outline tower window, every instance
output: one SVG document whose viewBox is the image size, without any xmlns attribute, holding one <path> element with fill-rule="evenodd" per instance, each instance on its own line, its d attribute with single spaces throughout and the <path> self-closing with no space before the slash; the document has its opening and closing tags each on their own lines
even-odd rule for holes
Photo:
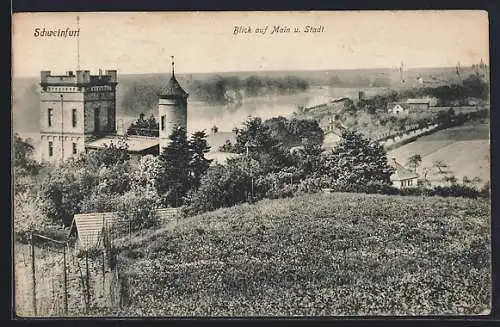
<svg viewBox="0 0 500 327">
<path fill-rule="evenodd" d="M 163 116 L 165 115 L 161 116 L 161 130 L 164 131 L 165 127 L 165 116 Z"/>
<path fill-rule="evenodd" d="M 73 154 L 77 154 L 77 145 L 76 143 L 72 143 L 72 150 Z"/>
<path fill-rule="evenodd" d="M 52 108 L 48 108 L 48 126 L 50 127 L 52 126 L 53 110 Z"/>
<path fill-rule="evenodd" d="M 53 143 L 54 142 L 50 141 L 48 143 L 48 151 L 49 157 L 52 157 L 53 155 Z"/>
<path fill-rule="evenodd" d="M 75 127 L 77 126 L 77 109 L 72 109 L 72 126 Z"/>
</svg>

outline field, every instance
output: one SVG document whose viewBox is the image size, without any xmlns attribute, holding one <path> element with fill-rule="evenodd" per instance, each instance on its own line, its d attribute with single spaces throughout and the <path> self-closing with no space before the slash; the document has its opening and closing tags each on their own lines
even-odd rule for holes
<svg viewBox="0 0 500 327">
<path fill-rule="evenodd" d="M 421 166 L 417 172 L 421 173 L 424 166 L 432 170 L 433 162 L 437 160 L 442 160 L 449 166 L 448 171 L 461 181 L 464 175 L 470 178 L 478 177 L 481 178 L 482 184 L 490 180 L 490 158 L 489 127 L 488 123 L 472 122 L 465 125 L 451 128 L 439 131 L 433 134 L 422 137 L 413 142 L 388 152 L 388 158 L 395 158 L 400 163 L 405 164 L 408 158 L 414 154 L 420 154 L 423 158 Z M 439 183 L 437 174 L 433 174 L 432 178 L 434 183 Z"/>
<path fill-rule="evenodd" d="M 490 220 L 489 201 L 457 198 L 436 198 L 349 194 L 316 194 L 281 200 L 265 200 L 252 205 L 247 204 L 200 215 L 151 232 L 149 236 L 136 238 L 121 244 L 121 267 L 126 266 L 130 301 L 126 308 L 114 314 L 133 316 L 249 316 L 410 315 L 477 314 L 490 310 Z"/>
</svg>

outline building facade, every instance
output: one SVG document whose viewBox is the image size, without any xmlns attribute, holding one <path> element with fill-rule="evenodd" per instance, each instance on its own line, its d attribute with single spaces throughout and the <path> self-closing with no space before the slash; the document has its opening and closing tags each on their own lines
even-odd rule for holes
<svg viewBox="0 0 500 327">
<path fill-rule="evenodd" d="M 389 163 L 395 170 L 393 174 L 390 177 L 393 187 L 401 189 L 405 188 L 418 187 L 418 174 L 406 168 L 397 162 L 395 158 L 393 158 Z"/>
<path fill-rule="evenodd" d="M 116 133 L 116 97 L 117 75 L 116 70 L 106 70 L 104 74 L 100 70 L 98 75 L 91 75 L 89 70 L 77 70 L 76 72 L 70 71 L 63 75 L 51 75 L 50 71 L 41 71 L 40 114 L 40 160 L 47 162 L 60 162 L 85 151 L 86 142 L 106 135 Z"/>
</svg>

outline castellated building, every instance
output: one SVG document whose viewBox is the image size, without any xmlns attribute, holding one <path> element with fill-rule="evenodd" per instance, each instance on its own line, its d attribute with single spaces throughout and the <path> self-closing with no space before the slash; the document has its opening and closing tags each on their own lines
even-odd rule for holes
<svg viewBox="0 0 500 327">
<path fill-rule="evenodd" d="M 98 75 L 91 75 L 89 70 L 78 70 L 74 72 L 70 71 L 63 75 L 51 75 L 50 71 L 41 71 L 40 118 L 40 152 L 41 160 L 47 162 L 58 163 L 82 153 L 90 150 L 101 149 L 112 144 L 118 145 L 123 139 L 123 135 L 118 135 L 116 125 L 116 88 L 118 84 L 116 70 L 105 70 L 104 75 L 100 69 Z M 187 101 L 188 95 L 179 84 L 175 77 L 172 62 L 172 75 L 168 82 L 162 89 L 158 104 L 160 120 L 160 126 L 159 137 L 127 136 L 125 140 L 132 158 L 139 158 L 144 155 L 149 154 L 158 155 L 161 149 L 167 146 L 170 141 L 169 137 L 176 126 L 187 129 Z"/>
<path fill-rule="evenodd" d="M 64 160 L 84 151 L 86 143 L 107 134 L 116 134 L 116 96 L 117 74 L 116 70 L 106 70 L 104 74 L 92 75 L 86 70 L 79 70 L 74 73 L 70 71 L 63 75 L 51 75 L 50 71 L 41 71 L 40 117 L 41 157 L 42 161 L 56 162 Z"/>
</svg>

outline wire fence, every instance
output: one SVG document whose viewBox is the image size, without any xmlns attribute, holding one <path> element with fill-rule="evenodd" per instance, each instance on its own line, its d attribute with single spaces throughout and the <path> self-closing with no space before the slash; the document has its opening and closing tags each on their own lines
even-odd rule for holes
<svg viewBox="0 0 500 327">
<path fill-rule="evenodd" d="M 17 244 L 15 254 L 15 311 L 17 316 L 26 317 L 48 317 L 83 316 L 101 311 L 111 311 L 119 309 L 121 304 L 121 278 L 114 252 L 109 244 L 83 250 L 73 246 L 68 246 L 67 242 L 61 242 L 33 234 L 30 244 Z"/>
<path fill-rule="evenodd" d="M 150 229 L 137 227 L 127 221 L 119 221 L 112 225 L 103 224 L 103 228 L 98 233 L 92 246 L 81 247 L 80 242 L 60 241 L 36 234 L 31 234 L 29 244 L 16 243 L 14 248 L 15 280 L 15 311 L 17 316 L 26 317 L 67 317 L 97 315 L 118 312 L 126 302 L 126 279 L 123 275 L 117 255 L 117 248 L 121 243 L 146 236 Z M 158 212 L 164 222 L 177 222 L 176 213 L 168 210 Z"/>
</svg>

